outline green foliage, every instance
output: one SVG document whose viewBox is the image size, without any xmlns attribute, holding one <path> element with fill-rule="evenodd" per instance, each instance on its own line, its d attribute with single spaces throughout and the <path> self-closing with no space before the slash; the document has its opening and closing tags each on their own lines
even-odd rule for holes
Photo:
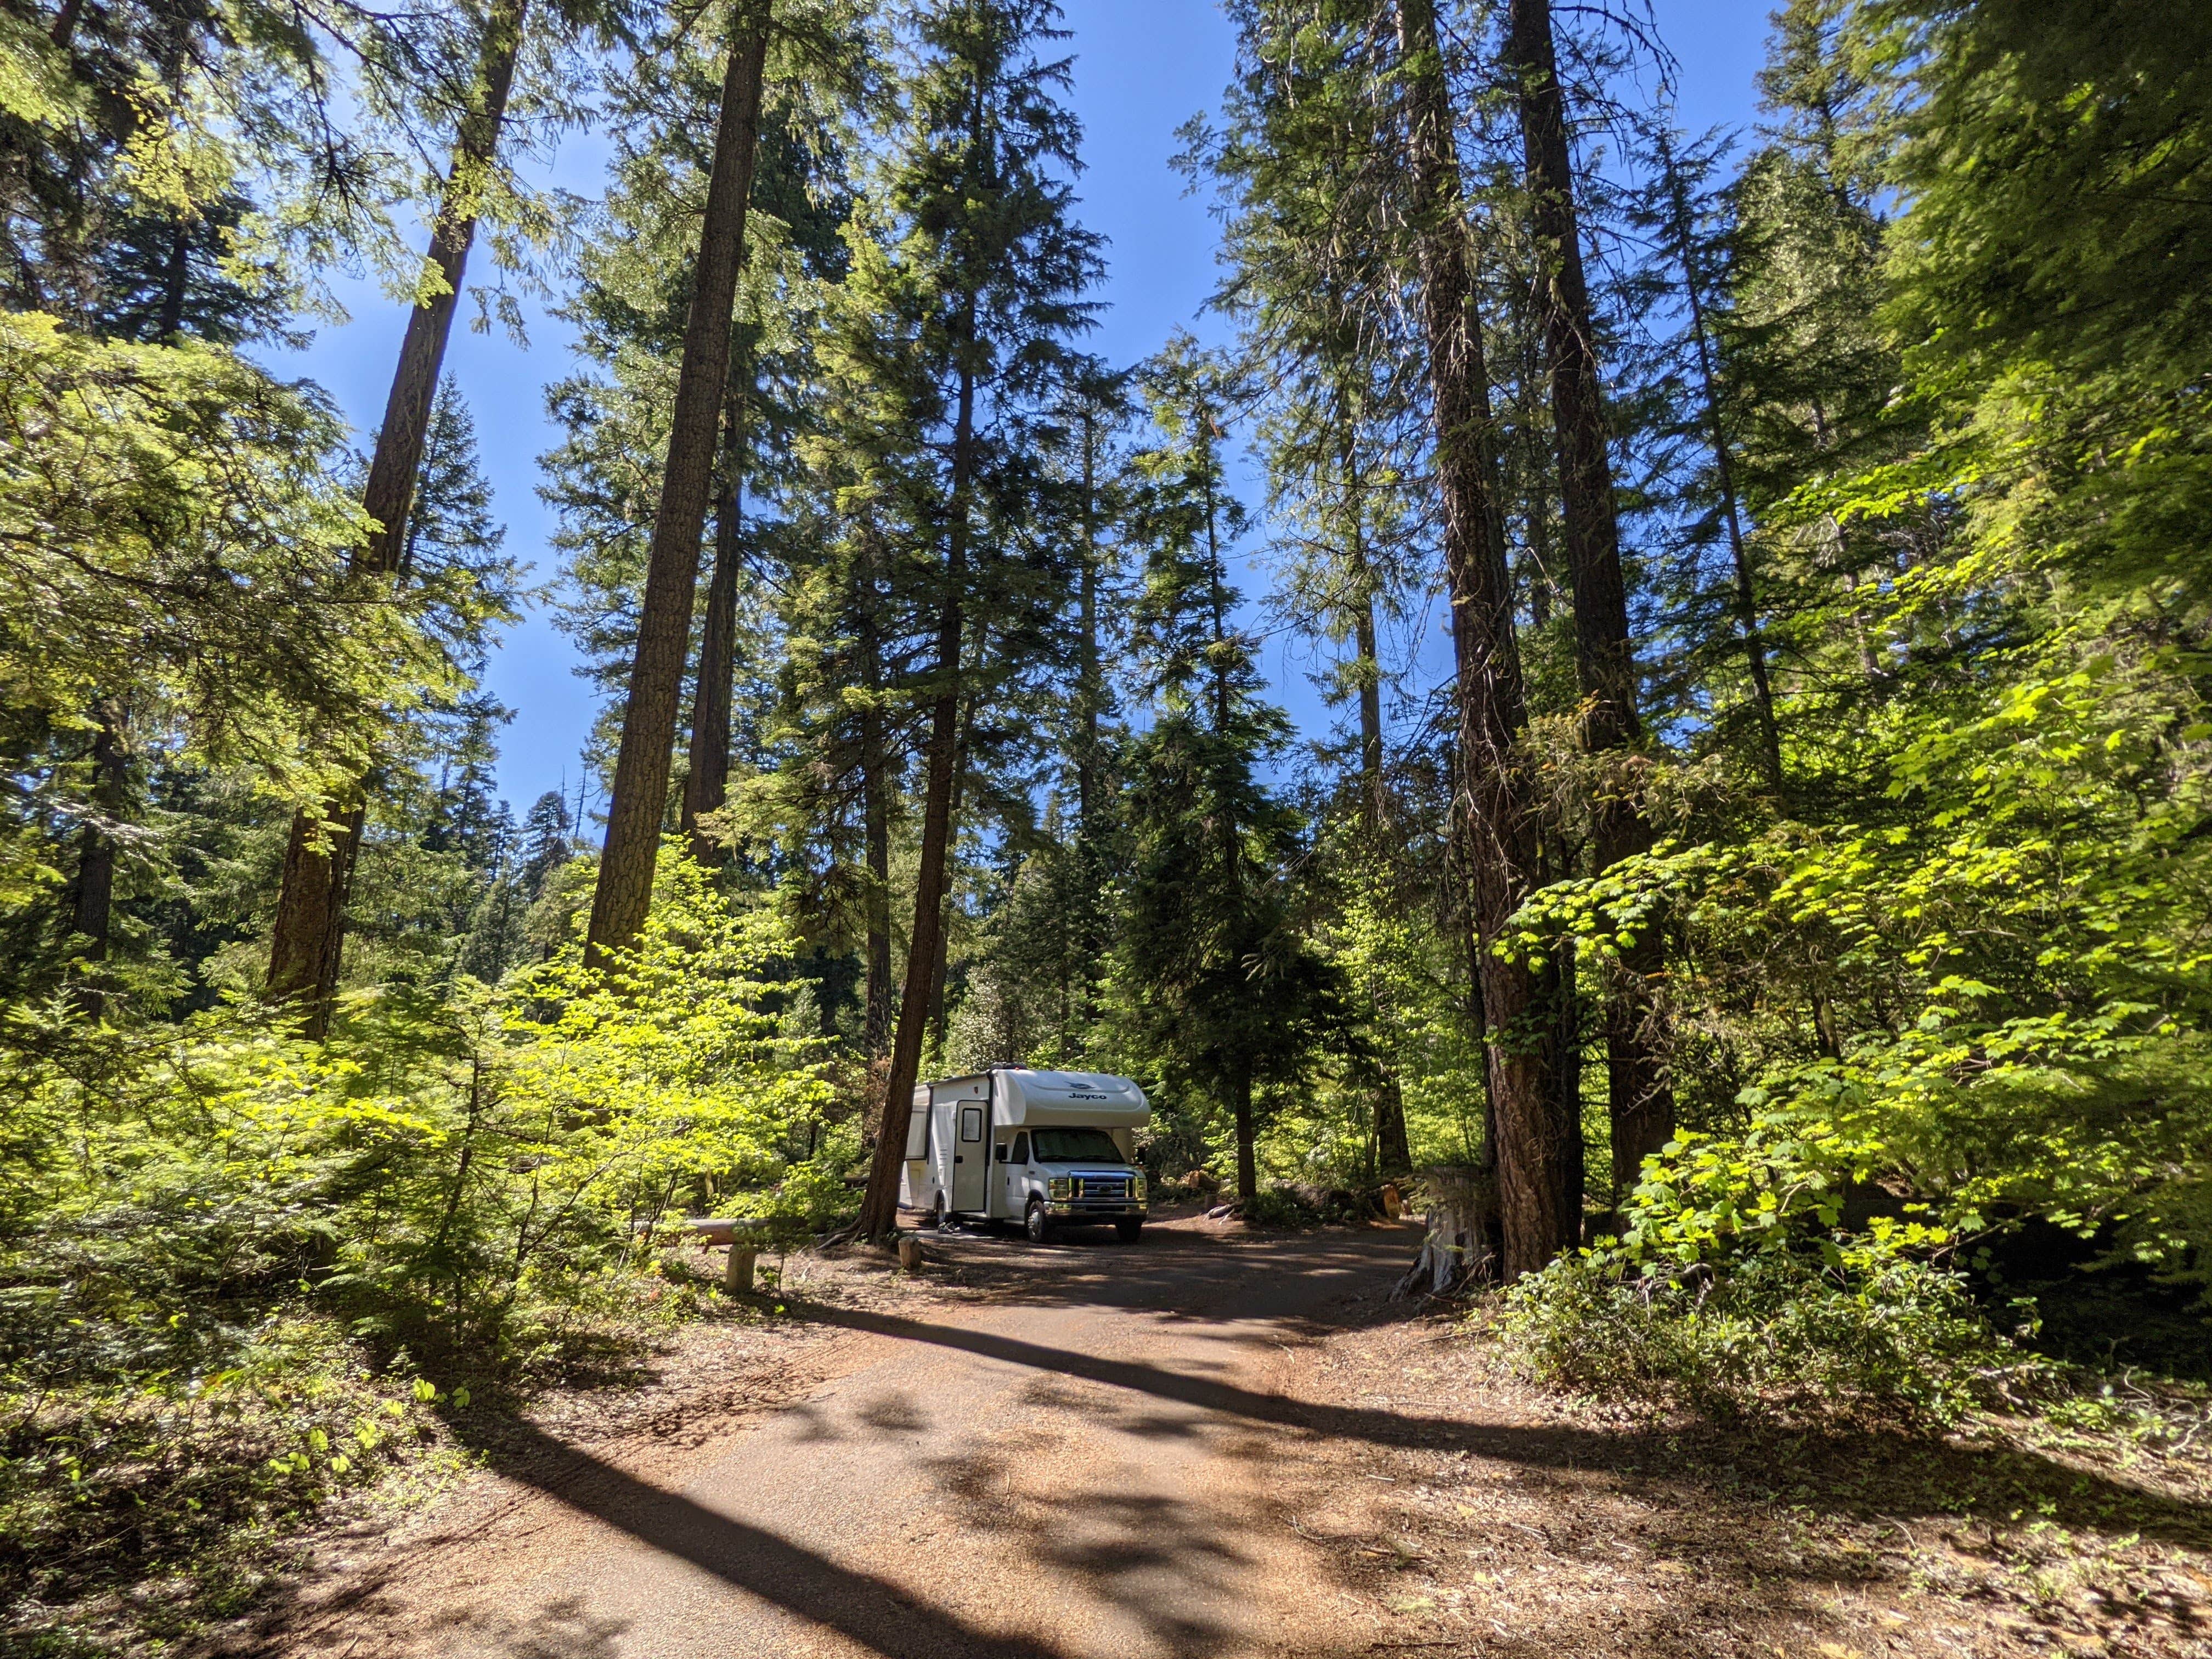
<svg viewBox="0 0 2212 1659">
<path fill-rule="evenodd" d="M 1319 1212 L 1304 1200 L 1293 1187 L 1272 1183 L 1264 1186 L 1241 1202 L 1240 1215 L 1249 1225 L 1267 1228 L 1288 1229 L 1311 1226 L 1319 1220 Z"/>
<path fill-rule="evenodd" d="M 364 530 L 357 508 L 334 488 L 327 469 L 340 434 L 327 408 L 311 390 L 279 384 L 228 351 L 190 343 L 155 347 L 104 342 L 66 331 L 51 316 L 0 313 L 0 422 L 7 435 L 0 480 L 0 655 L 11 690 L 11 720 L 80 721 L 97 696 L 133 690 L 150 720 L 172 709 L 194 755 L 252 767 L 272 784 L 303 793 L 332 764 L 364 764 L 441 665 L 410 626 L 410 606 L 363 604 L 346 573 L 346 554 Z M 314 753 L 300 741 L 308 728 L 330 735 Z"/>
<path fill-rule="evenodd" d="M 1582 1392 L 1677 1401 L 1719 1414 L 1825 1415 L 1943 1424 L 2006 1398 L 2005 1386 L 2027 1363 L 1990 1333 L 1958 1277 L 1869 1243 L 1837 1247 L 1844 1265 L 1828 1269 L 1791 1254 L 1758 1254 L 1713 1275 L 1625 1274 L 1602 1252 L 1562 1259 L 1512 1287 L 1501 1327 L 1532 1375 L 1548 1384 Z"/>
<path fill-rule="evenodd" d="M 1142 1070 L 1194 1114 L 1204 1102 L 1227 1116 L 1237 1145 L 1242 1195 L 1254 1195 L 1255 1090 L 1294 1080 L 1337 1009 L 1334 976 L 1297 927 L 1285 874 L 1304 828 L 1296 811 L 1269 792 L 1259 773 L 1288 734 L 1282 712 L 1260 699 L 1253 640 L 1231 623 L 1237 596 L 1226 580 L 1226 557 L 1242 520 L 1226 495 L 1215 420 L 1224 391 L 1218 367 L 1179 340 L 1156 366 L 1146 391 L 1159 441 L 1134 457 L 1143 483 L 1139 525 L 1149 538 L 1135 633 L 1158 711 L 1152 728 L 1133 744 L 1126 761 L 1131 865 L 1115 977 L 1128 1048 L 1142 1055 Z"/>
<path fill-rule="evenodd" d="M 64 1002 L 12 1011 L 0 1080 L 8 1103 L 0 1207 L 0 1500 L 9 1514 L 15 1591 L 59 1599 L 177 1567 L 220 1534 L 305 1513 L 318 1496 L 372 1475 L 436 1390 L 384 1407 L 416 1367 L 517 1386 L 555 1377 L 644 1316 L 677 1312 L 641 1255 L 632 1224 L 720 1200 L 811 1224 L 834 1215 L 856 1146 L 849 1130 L 822 1123 L 830 1098 L 817 1043 L 785 1037 L 765 974 L 793 944 L 771 911 L 732 909 L 686 858 L 671 854 L 648 931 L 610 979 L 584 974 L 570 952 L 492 991 L 465 982 L 444 998 L 396 988 L 353 993 L 326 1047 L 301 1043 L 284 1024 L 241 1003 L 134 1033 L 84 1023 Z M 164 1516 L 126 1551 L 85 1548 L 141 1506 Z"/>
<path fill-rule="evenodd" d="M 1650 1160 L 1622 1217 L 1623 1231 L 1519 1282 L 1509 1291 L 1501 1327 L 1524 1364 L 1540 1381 L 1577 1389 L 1680 1399 L 1705 1411 L 1889 1417 L 1948 1424 L 1980 1405 L 2003 1402 L 2034 1365 L 1988 1327 L 1959 1273 L 1933 1259 L 1952 1236 L 1921 1221 L 1877 1215 L 1856 1231 L 1843 1225 L 1846 1195 L 1882 1163 L 1882 1148 L 1819 1121 L 1762 1115 L 1737 1138 L 1685 1135 Z"/>
</svg>

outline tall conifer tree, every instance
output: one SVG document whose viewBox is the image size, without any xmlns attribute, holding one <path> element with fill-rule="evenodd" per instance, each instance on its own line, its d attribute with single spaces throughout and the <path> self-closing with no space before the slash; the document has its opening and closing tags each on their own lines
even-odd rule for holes
<svg viewBox="0 0 2212 1659">
<path fill-rule="evenodd" d="M 1089 323 L 1085 293 L 1098 274 L 1097 239 L 1072 221 L 1079 129 L 1059 100 L 1068 81 L 1067 63 L 1039 56 L 1060 34 L 1050 0 L 937 0 L 916 18 L 904 116 L 875 195 L 880 252 L 855 262 L 854 298 L 882 319 L 864 373 L 896 406 L 899 428 L 917 441 L 899 462 L 931 550 L 934 621 L 928 678 L 915 694 L 926 713 L 920 855 L 909 949 L 860 1229 L 873 1237 L 893 1225 L 908 1120 L 941 959 L 965 712 L 1036 661 L 1038 627 L 1065 620 L 1065 538 L 1039 535 L 1032 519 L 1065 505 L 1030 461 L 1030 429 L 1047 417 L 1079 373 L 1070 340 Z M 971 626 L 991 629 L 990 656 L 970 662 L 964 651 Z"/>
</svg>

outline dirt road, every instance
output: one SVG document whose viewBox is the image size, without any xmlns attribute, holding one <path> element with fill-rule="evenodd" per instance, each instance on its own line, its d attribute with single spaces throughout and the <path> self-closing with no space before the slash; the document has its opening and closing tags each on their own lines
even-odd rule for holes
<svg viewBox="0 0 2212 1659">
<path fill-rule="evenodd" d="M 1875 1659 L 1875 1656 L 2120 1654 L 2212 1659 L 2212 1511 L 2197 1486 L 2011 1443 L 1859 1433 L 1769 1432 L 1534 1395 L 1489 1368 L 1459 1321 L 1406 1321 L 1382 1295 L 1412 1252 L 1411 1229 L 1252 1238 L 1185 1221 L 1125 1249 L 1109 1237 L 1040 1250 L 1012 1237 L 933 1240 L 931 1265 L 908 1278 L 870 1260 L 785 1289 L 772 1324 L 696 1328 L 689 1371 L 630 1397 L 637 1411 L 619 1433 L 555 1413 L 477 1427 L 484 1471 L 402 1526 L 334 1540 L 276 1625 L 234 1650 L 295 1659 L 672 1659 L 877 1655 L 888 1659 L 1332 1659 L 1403 1651 L 1419 1659 Z"/>
<path fill-rule="evenodd" d="M 813 1306 L 794 1291 L 789 1316 L 832 1327 L 836 1340 L 811 1356 L 827 1380 L 743 1431 L 646 1477 L 544 1437 L 493 1464 L 538 1494 L 426 1551 L 292 1652 L 646 1659 L 860 1654 L 953 1659 L 1107 1659 L 1334 1650 L 1326 1565 L 1276 1509 L 1281 1469 L 1311 1438 L 1297 1401 L 1282 1392 L 1297 1352 L 1358 1298 L 1371 1302 L 1411 1254 L 1397 1231 L 1243 1243 L 1163 1228 L 1127 1249 L 1104 1235 L 1038 1252 L 1013 1238 L 957 1238 L 933 1248 L 951 1261 L 998 1273 L 1043 1256 L 1012 1301 L 965 1306 L 921 1302 L 921 1316 Z"/>
</svg>

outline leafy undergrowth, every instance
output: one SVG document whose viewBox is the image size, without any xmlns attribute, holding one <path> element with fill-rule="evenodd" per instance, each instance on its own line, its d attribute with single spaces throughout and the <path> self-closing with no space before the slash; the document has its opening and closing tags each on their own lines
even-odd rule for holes
<svg viewBox="0 0 2212 1659">
<path fill-rule="evenodd" d="M 471 1467 L 467 1418 L 517 1413 L 550 1392 L 632 1382 L 673 1331 L 710 1309 L 720 1317 L 758 1317 L 718 1304 L 678 1256 L 601 1280 L 589 1301 L 532 1310 L 496 1356 L 427 1343 L 421 1357 L 356 1334 L 304 1299 L 258 1306 L 201 1306 L 155 1332 L 87 1331 L 82 1340 L 121 1348 L 138 1364 L 107 1366 L 97 1386 L 40 1377 L 41 1354 L 21 1355 L 0 1396 L 0 1650 L 58 1656 L 155 1650 L 245 1610 L 295 1568 L 291 1542 L 303 1528 L 337 1510 L 404 1509 L 434 1493 Z M 54 1372 L 80 1376 L 94 1369 L 70 1355 Z"/>
<path fill-rule="evenodd" d="M 2125 1389 L 2035 1345 L 2043 1324 L 2033 1297 L 1983 1296 L 1960 1261 L 1960 1233 L 1917 1204 L 1847 1221 L 1847 1199 L 1883 1166 L 1884 1147 L 1814 1116 L 1759 1115 L 1741 1134 L 1723 1140 L 1686 1133 L 1647 1164 L 1617 1233 L 1525 1278 L 1501 1297 L 1496 1325 L 1516 1365 L 1534 1382 L 1573 1394 L 1682 1406 L 1709 1416 L 1803 1425 L 1852 1425 L 1929 1432 L 1992 1414 L 2109 1430 L 2148 1443 L 2193 1436 L 2204 1390 L 2185 1381 Z"/>
</svg>

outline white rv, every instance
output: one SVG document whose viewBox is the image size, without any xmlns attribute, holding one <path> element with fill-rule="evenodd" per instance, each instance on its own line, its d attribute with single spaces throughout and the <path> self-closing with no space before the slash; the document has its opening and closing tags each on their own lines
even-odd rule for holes
<svg viewBox="0 0 2212 1659">
<path fill-rule="evenodd" d="M 1112 1224 L 1125 1243 L 1137 1240 L 1148 1211 L 1146 1176 L 1134 1164 L 1133 1133 L 1150 1119 L 1144 1092 L 1128 1079 L 1103 1074 L 1040 1071 L 1020 1066 L 994 1066 L 983 1073 L 921 1085 L 915 1089 L 900 1192 L 902 1206 L 927 1212 L 940 1226 L 954 1217 L 1020 1224 L 1031 1240 L 1042 1243 L 1058 1225 Z"/>
</svg>

